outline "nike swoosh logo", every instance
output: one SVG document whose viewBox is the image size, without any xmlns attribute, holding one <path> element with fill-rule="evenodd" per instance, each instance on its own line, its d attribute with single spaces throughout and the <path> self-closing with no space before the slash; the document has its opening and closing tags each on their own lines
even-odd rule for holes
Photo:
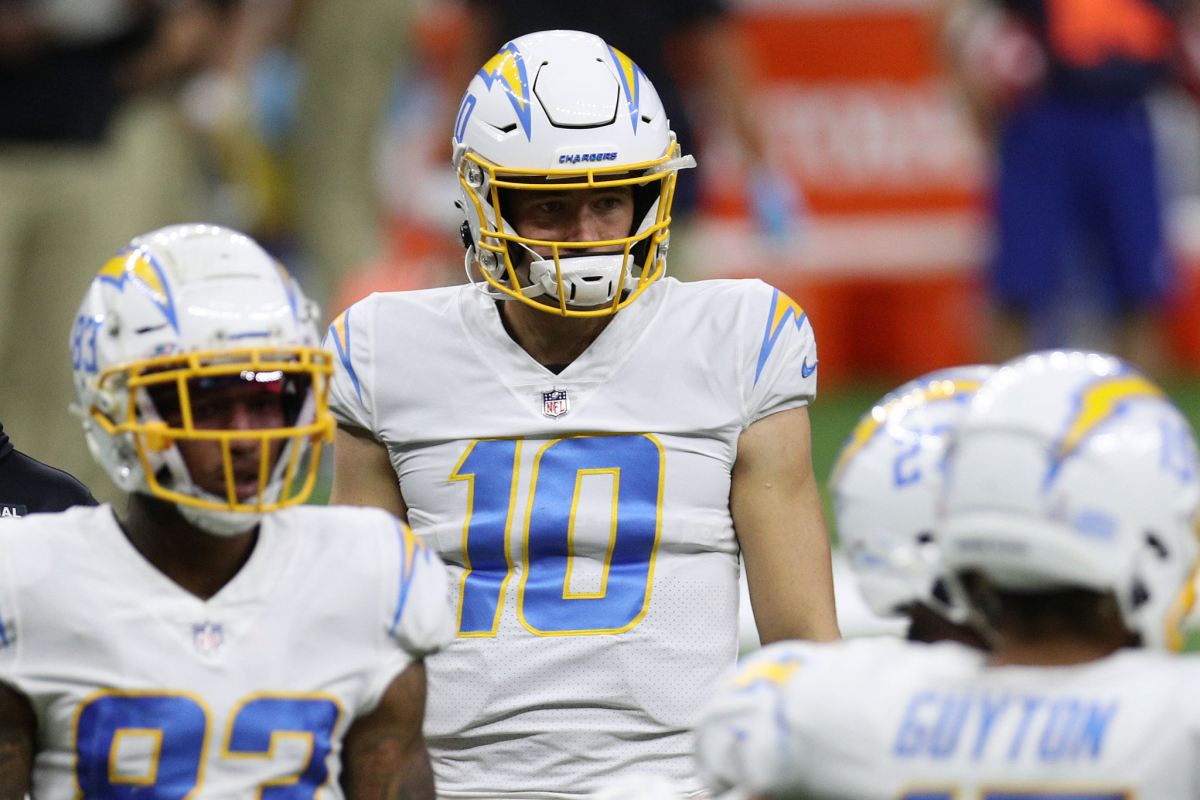
<svg viewBox="0 0 1200 800">
<path fill-rule="evenodd" d="M 802 363 L 802 378 L 809 378 L 817 368 L 819 360 L 814 362 L 811 366 L 808 365 L 806 357 Z"/>
</svg>

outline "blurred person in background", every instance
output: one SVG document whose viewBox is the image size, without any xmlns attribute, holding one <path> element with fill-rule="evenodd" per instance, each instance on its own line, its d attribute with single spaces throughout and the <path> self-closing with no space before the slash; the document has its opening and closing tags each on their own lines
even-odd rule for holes
<svg viewBox="0 0 1200 800">
<path fill-rule="evenodd" d="M 407 49 L 407 37 L 416 0 L 306 0 L 300 10 L 296 47 L 303 64 L 295 140 L 296 215 L 300 238 L 318 270 L 309 282 L 319 300 L 326 301 L 345 273 L 379 260 L 386 250 L 381 222 L 383 212 L 375 174 L 375 142 L 380 132 L 398 69 Z"/>
<path fill-rule="evenodd" d="M 278 256 L 291 253 L 298 244 L 301 253 L 290 266 L 303 275 L 313 294 L 324 306 L 346 274 L 379 261 L 385 253 L 381 201 L 375 172 L 377 144 L 405 51 L 416 0 L 247 0 L 243 4 L 225 56 L 189 84 L 184 102 L 189 121 L 208 136 L 218 201 L 217 212 L 269 243 Z"/>
<path fill-rule="evenodd" d="M 728 20 L 727 0 L 618 0 L 603 4 L 572 4 L 543 0 L 467 0 L 466 28 L 451 86 L 466 85 L 480 65 L 509 41 L 523 34 L 550 29 L 584 30 L 599 36 L 632 59 L 659 90 L 664 108 L 684 152 L 694 152 L 697 136 L 684 99 L 686 90 L 708 96 L 704 106 L 726 110 L 745 156 L 750 177 L 748 203 L 763 233 L 780 237 L 798 229 L 804 201 L 790 177 L 768 163 L 763 121 L 753 113 L 750 59 Z M 695 174 L 680 173 L 675 204 L 676 234 L 697 207 L 699 190 Z M 680 86 L 674 67 L 684 53 L 692 86 Z M 452 119 L 457 107 L 458 95 L 452 96 L 446 116 Z"/>
<path fill-rule="evenodd" d="M 1164 369 L 1155 316 L 1172 288 L 1172 272 L 1165 240 L 1161 191 L 1147 97 L 1164 83 L 1175 46 L 1174 0 L 961 0 L 952 7 L 947 28 L 954 61 L 976 115 L 996 140 L 998 164 L 994 199 L 997 239 L 990 280 L 997 311 L 992 344 L 997 361 L 1026 350 L 1043 324 L 1081 294 L 1090 274 L 1104 296 L 1099 299 L 1118 319 L 1112 346 L 1153 375 Z M 1064 342 L 1040 341 L 1040 347 Z"/>
<path fill-rule="evenodd" d="M 957 428 L 939 503 L 936 564 L 956 597 L 971 611 L 969 622 L 993 647 L 988 653 L 949 642 L 927 645 L 874 636 L 837 644 L 777 643 L 756 654 L 719 690 L 697 726 L 697 756 L 713 797 L 737 786 L 741 797 L 878 800 L 1035 800 L 1172 800 L 1196 796 L 1200 710 L 1194 700 L 1200 660 L 1175 654 L 1193 624 L 1197 546 L 1195 521 L 1200 505 L 1196 438 L 1190 424 L 1159 388 L 1121 361 L 1105 354 L 1063 351 L 1033 354 L 1007 364 L 982 386 Z"/>
<path fill-rule="evenodd" d="M 115 253 L 135 232 L 191 215 L 197 189 L 191 141 L 173 104 L 181 80 L 217 54 L 234 17 L 235 0 L 185 0 L 168 4 L 152 0 L 0 0 L 0 298 L 0 412 L 13 435 L 35 456 L 79 476 L 104 499 L 114 492 L 77 437 L 62 434 L 75 426 L 67 411 L 73 395 L 69 370 L 57 368 L 64 332 L 72 328 L 74 298 L 91 278 L 92 266 Z"/>
<path fill-rule="evenodd" d="M 57 512 L 79 505 L 93 506 L 98 504 L 89 489 L 69 474 L 44 464 L 15 449 L 9 437 L 0 425 L 0 519 L 22 517 L 32 513 Z"/>
<path fill-rule="evenodd" d="M 907 639 L 929 643 L 951 640 L 982 649 L 986 643 L 966 622 L 964 605 L 955 602 L 939 569 L 934 528 L 947 455 L 952 437 L 966 415 L 976 392 L 998 369 L 988 364 L 948 368 L 924 375 L 888 393 L 860 418 L 838 455 L 830 481 L 840 546 L 846 553 L 860 591 L 871 610 L 882 618 L 907 618 Z"/>
</svg>

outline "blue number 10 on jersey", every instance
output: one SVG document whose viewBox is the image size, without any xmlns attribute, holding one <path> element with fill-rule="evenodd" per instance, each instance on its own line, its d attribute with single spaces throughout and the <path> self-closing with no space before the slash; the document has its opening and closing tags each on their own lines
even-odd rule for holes
<svg viewBox="0 0 1200 800">
<path fill-rule="evenodd" d="M 649 434 L 575 436 L 551 441 L 541 448 L 534 459 L 521 551 L 524 562 L 517 603 L 519 619 L 528 630 L 539 635 L 575 635 L 619 633 L 633 628 L 647 611 L 660 530 L 665 454 L 659 441 Z M 474 440 L 449 478 L 470 483 L 463 546 L 465 566 L 460 595 L 459 636 L 494 636 L 498 628 L 506 590 L 513 570 L 509 538 L 516 506 L 522 439 Z M 585 477 L 606 476 L 612 484 L 611 521 L 599 591 L 573 593 L 570 582 L 575 560 L 576 518 Z"/>
</svg>

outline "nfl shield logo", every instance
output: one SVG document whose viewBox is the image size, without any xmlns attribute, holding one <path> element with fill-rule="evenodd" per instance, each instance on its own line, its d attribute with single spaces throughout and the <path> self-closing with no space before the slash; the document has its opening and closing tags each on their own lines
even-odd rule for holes
<svg viewBox="0 0 1200 800">
<path fill-rule="evenodd" d="M 556 390 L 547 391 L 542 393 L 543 403 L 543 414 L 549 417 L 554 418 L 561 416 L 569 411 L 569 402 L 567 390 Z"/>
<path fill-rule="evenodd" d="M 223 643 L 223 634 L 221 626 L 207 622 L 202 625 L 193 626 L 194 636 L 194 643 L 198 651 L 207 655 L 214 654 Z"/>
</svg>

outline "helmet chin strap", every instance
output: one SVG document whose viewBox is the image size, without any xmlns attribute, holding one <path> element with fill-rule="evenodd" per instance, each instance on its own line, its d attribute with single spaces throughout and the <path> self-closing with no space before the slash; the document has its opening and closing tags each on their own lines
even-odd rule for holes
<svg viewBox="0 0 1200 800">
<path fill-rule="evenodd" d="M 508 296 L 496 289 L 486 280 L 476 280 L 471 266 L 478 263 L 476 248 L 473 246 L 466 251 L 464 262 L 464 266 L 468 281 L 481 293 L 493 299 L 501 300 Z M 546 293 L 541 286 L 534 284 L 529 286 L 516 288 L 512 290 L 526 297 L 537 297 Z"/>
</svg>

